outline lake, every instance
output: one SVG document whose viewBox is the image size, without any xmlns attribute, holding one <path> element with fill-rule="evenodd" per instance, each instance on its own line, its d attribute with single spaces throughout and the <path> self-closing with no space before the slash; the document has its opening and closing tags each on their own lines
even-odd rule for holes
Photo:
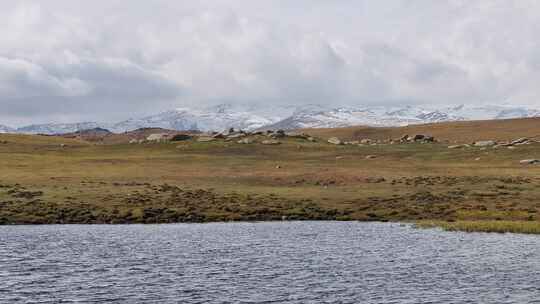
<svg viewBox="0 0 540 304">
<path fill-rule="evenodd" d="M 540 236 L 503 234 L 453 233 L 436 230 L 417 230 L 408 225 L 384 223 L 334 222 L 276 222 L 272 223 L 237 223 L 110 226 L 0 226 L 0 303 L 333 303 L 540 303 Z"/>
</svg>

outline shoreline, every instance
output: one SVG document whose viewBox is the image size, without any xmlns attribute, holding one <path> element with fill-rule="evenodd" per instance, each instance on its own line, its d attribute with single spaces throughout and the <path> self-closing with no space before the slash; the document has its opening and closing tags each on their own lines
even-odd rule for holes
<svg viewBox="0 0 540 304">
<path fill-rule="evenodd" d="M 142 226 L 163 225 L 179 225 L 183 224 L 190 225 L 219 224 L 252 224 L 310 222 L 333 222 L 338 223 L 345 222 L 390 224 L 407 225 L 415 229 L 423 230 L 428 229 L 440 229 L 447 232 L 486 233 L 511 234 L 540 235 L 540 222 L 532 221 L 428 221 L 374 221 L 352 220 L 343 220 L 327 219 L 323 220 L 303 219 L 296 219 L 294 220 L 270 220 L 248 221 L 241 220 L 237 221 L 217 221 L 195 222 L 158 222 L 140 223 L 136 222 L 126 223 L 38 223 L 16 223 L 0 224 L 0 228 L 5 227 L 12 227 L 19 226 L 23 227 L 34 226 L 62 226 L 66 227 L 73 226 L 131 226 L 138 225 Z"/>
</svg>

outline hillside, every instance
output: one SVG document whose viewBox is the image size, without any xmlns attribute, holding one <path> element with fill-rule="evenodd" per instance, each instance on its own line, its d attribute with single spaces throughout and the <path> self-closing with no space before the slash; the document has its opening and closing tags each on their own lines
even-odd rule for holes
<svg viewBox="0 0 540 304">
<path fill-rule="evenodd" d="M 454 143 L 468 143 L 481 140 L 496 140 L 505 141 L 515 139 L 519 137 L 540 138 L 540 118 L 521 118 L 519 119 L 473 121 L 446 122 L 418 125 L 413 125 L 402 127 L 366 127 L 360 126 L 356 127 L 317 129 L 303 129 L 304 132 L 317 136 L 325 138 L 336 137 L 346 140 L 360 140 L 365 138 L 381 140 L 399 138 L 406 134 L 410 135 L 419 134 L 424 134 L 433 136 L 439 140 Z"/>
</svg>

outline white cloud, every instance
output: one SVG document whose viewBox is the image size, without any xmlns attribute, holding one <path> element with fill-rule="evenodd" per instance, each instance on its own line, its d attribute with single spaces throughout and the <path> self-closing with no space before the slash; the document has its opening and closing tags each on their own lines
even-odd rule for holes
<svg viewBox="0 0 540 304">
<path fill-rule="evenodd" d="M 0 105 L 3 109 L 0 120 L 17 123 L 55 119 L 112 119 L 189 104 L 205 104 L 222 102 L 299 104 L 312 103 L 343 105 L 352 104 L 415 103 L 516 103 L 540 106 L 538 87 L 540 61 L 538 37 L 540 33 L 540 2 L 532 0 L 447 1 L 409 0 L 383 1 L 264 0 L 260 1 L 226 0 L 177 1 L 170 0 L 96 1 L 52 0 L 46 1 L 1 1 L 0 7 Z"/>
</svg>

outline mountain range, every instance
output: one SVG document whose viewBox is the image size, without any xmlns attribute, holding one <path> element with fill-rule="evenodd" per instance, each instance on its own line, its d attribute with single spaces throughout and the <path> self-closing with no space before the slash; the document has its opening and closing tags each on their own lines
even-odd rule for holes
<svg viewBox="0 0 540 304">
<path fill-rule="evenodd" d="M 318 105 L 311 105 L 298 107 L 292 106 L 247 106 L 239 105 L 223 104 L 215 106 L 202 108 L 180 108 L 140 118 L 134 118 L 119 122 L 113 123 L 83 122 L 79 123 L 56 123 L 32 125 L 16 128 L 0 125 L 0 133 L 47 134 L 61 134 L 96 128 L 104 128 L 116 133 L 120 133 L 142 128 L 156 127 L 175 130 L 221 131 L 232 127 L 245 130 L 272 129 L 325 128 L 343 127 L 356 125 L 377 126 L 399 126 L 450 121 L 505 119 L 512 118 L 540 117 L 540 110 L 517 106 L 499 105 L 467 106 L 463 105 L 439 108 L 414 106 L 392 107 L 379 106 L 339 107 L 334 108 Z"/>
</svg>

